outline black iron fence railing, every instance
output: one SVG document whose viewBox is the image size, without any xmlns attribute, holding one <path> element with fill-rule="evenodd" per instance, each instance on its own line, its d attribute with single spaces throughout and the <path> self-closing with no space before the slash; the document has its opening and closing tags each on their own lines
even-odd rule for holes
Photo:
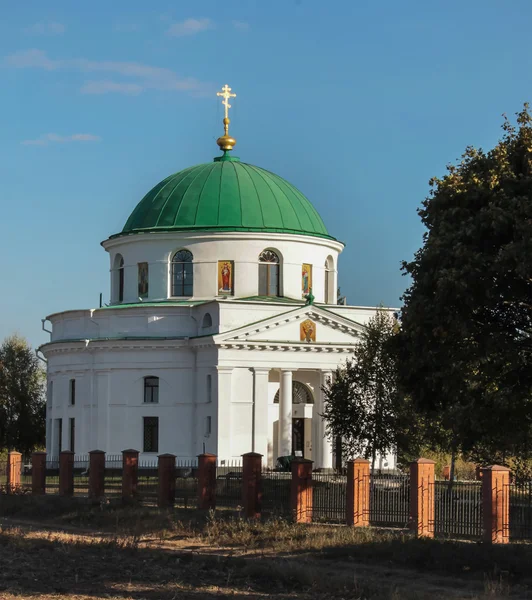
<svg viewBox="0 0 532 600">
<path fill-rule="evenodd" d="M 508 486 L 509 504 L 509 522 L 506 526 L 509 530 L 510 539 L 519 540 L 528 540 L 532 539 L 532 481 L 513 483 Z"/>
<path fill-rule="evenodd" d="M 198 467 L 197 460 L 183 460 L 177 459 L 176 462 L 175 501 L 176 506 L 183 508 L 196 508 L 198 501 Z"/>
<path fill-rule="evenodd" d="M 313 521 L 324 522 L 344 523 L 346 519 L 347 481 L 347 476 L 334 473 L 329 474 L 321 473 L 315 473 L 312 478 L 313 494 Z"/>
<path fill-rule="evenodd" d="M 446 481 L 435 481 L 432 496 L 434 503 L 434 535 L 466 538 L 471 539 L 478 539 L 482 537 L 483 530 L 482 517 L 482 487 L 481 482 L 471 481 L 456 481 L 452 482 Z"/>
<path fill-rule="evenodd" d="M 138 465 L 138 470 L 137 489 L 136 496 L 138 500 L 143 501 L 149 504 L 155 504 L 157 499 L 158 485 L 158 468 L 157 459 L 150 460 L 139 460 Z"/>
<path fill-rule="evenodd" d="M 291 513 L 291 481 L 292 477 L 290 472 L 283 471 L 263 470 L 262 477 L 262 512 L 269 516 L 277 516 L 288 517 Z"/>
<path fill-rule="evenodd" d="M 410 499 L 410 475 L 399 472 L 375 472 L 370 477 L 370 496 L 369 519 L 370 525 L 385 527 L 394 527 L 407 528 L 409 521 Z"/>
<path fill-rule="evenodd" d="M 234 462 L 224 461 L 221 463 L 217 464 L 216 473 L 216 506 L 226 508 L 239 509 L 242 505 L 242 477 L 243 471 L 241 462 Z"/>
</svg>

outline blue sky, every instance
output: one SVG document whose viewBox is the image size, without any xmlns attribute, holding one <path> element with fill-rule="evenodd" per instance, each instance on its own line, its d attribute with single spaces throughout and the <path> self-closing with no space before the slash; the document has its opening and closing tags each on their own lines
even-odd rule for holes
<svg viewBox="0 0 532 600">
<path fill-rule="evenodd" d="M 82 3 L 28 0 L 4 5 L 0 29 L 0 250 L 3 260 L 0 306 L 0 339 L 16 330 L 36 345 L 48 339 L 40 330 L 40 318 L 64 309 L 97 307 L 100 291 L 108 301 L 109 279 L 107 254 L 98 243 L 119 230 L 138 201 L 154 185 L 169 174 L 196 163 L 209 161 L 218 153 L 215 140 L 221 132 L 222 108 L 215 93 L 226 81 L 239 96 L 233 101 L 231 133 L 238 139 L 237 156 L 279 174 L 300 188 L 319 210 L 331 234 L 347 243 L 339 265 L 341 287 L 351 304 L 396 306 L 408 281 L 400 274 L 400 260 L 409 259 L 421 243 L 422 229 L 415 210 L 427 194 L 429 177 L 443 174 L 446 164 L 455 160 L 468 144 L 490 148 L 500 136 L 501 113 L 514 114 L 532 95 L 532 48 L 528 42 L 532 28 L 532 3 L 528 0 L 409 1 L 291 0 L 162 1 L 150 3 L 139 0 Z"/>
</svg>

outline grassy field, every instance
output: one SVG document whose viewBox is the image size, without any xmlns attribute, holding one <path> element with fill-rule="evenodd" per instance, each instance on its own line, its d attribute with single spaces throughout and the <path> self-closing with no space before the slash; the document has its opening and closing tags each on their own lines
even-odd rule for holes
<svg viewBox="0 0 532 600">
<path fill-rule="evenodd" d="M 273 519 L 263 523 L 249 523 L 230 511 L 200 515 L 194 511 L 160 512 L 153 508 L 130 507 L 124 508 L 108 504 L 92 507 L 85 504 L 26 499 L 16 508 L 0 506 L 0 552 L 0 600 L 65 598 L 69 600 L 120 599 L 170 600 L 185 599 L 204 600 L 227 597 L 253 599 L 274 597 L 282 599 L 371 599 L 418 600 L 448 598 L 532 598 L 532 546 L 522 544 L 505 547 L 491 547 L 473 543 L 417 540 L 404 533 L 369 529 L 358 530 L 340 526 L 298 526 L 281 519 Z"/>
</svg>

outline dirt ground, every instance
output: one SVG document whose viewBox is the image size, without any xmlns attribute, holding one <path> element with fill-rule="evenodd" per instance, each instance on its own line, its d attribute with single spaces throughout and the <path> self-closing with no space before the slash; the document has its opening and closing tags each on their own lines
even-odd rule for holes
<svg viewBox="0 0 532 600">
<path fill-rule="evenodd" d="M 173 513 L 161 514 L 153 510 L 109 510 L 100 508 L 75 511 L 38 520 L 21 514 L 0 518 L 0 599 L 87 600 L 101 599 L 128 600 L 208 600 L 221 597 L 299 599 L 437 599 L 532 598 L 532 547 L 521 545 L 495 549 L 476 544 L 416 540 L 396 532 L 355 531 L 346 527 L 320 526 L 297 526 L 278 520 L 262 524 L 251 524 L 237 516 L 207 515 L 203 521 Z"/>
</svg>

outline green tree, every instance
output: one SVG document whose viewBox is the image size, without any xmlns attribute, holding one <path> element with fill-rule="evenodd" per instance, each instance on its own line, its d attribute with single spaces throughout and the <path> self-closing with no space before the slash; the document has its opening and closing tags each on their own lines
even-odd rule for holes
<svg viewBox="0 0 532 600">
<path fill-rule="evenodd" d="M 532 427 L 532 120 L 526 103 L 514 126 L 505 116 L 502 140 L 489 152 L 468 146 L 458 164 L 448 166 L 445 177 L 431 179 L 431 191 L 418 212 L 426 229 L 422 246 L 412 261 L 403 263 L 403 271 L 412 277 L 412 283 L 403 298 L 402 323 L 398 346 L 401 387 L 410 395 L 415 409 L 423 418 L 431 434 L 433 445 L 456 454 L 460 452 L 479 461 L 506 461 L 511 455 L 529 456 Z"/>
<path fill-rule="evenodd" d="M 327 424 L 327 434 L 333 439 L 342 439 L 342 454 L 348 458 L 359 456 L 371 459 L 374 467 L 376 453 L 383 453 L 395 449 L 399 422 L 397 409 L 399 402 L 397 388 L 397 366 L 394 355 L 389 352 L 389 343 L 396 331 L 396 320 L 385 310 L 380 307 L 374 317 L 369 321 L 352 358 L 336 370 L 335 379 L 324 386 L 325 399 L 323 416 Z"/>
<path fill-rule="evenodd" d="M 44 390 L 45 374 L 31 348 L 23 338 L 14 335 L 5 339 L 0 347 L 0 449 L 17 450 L 23 453 L 29 453 L 36 447 L 43 445 L 45 440 L 45 399 Z"/>
</svg>

